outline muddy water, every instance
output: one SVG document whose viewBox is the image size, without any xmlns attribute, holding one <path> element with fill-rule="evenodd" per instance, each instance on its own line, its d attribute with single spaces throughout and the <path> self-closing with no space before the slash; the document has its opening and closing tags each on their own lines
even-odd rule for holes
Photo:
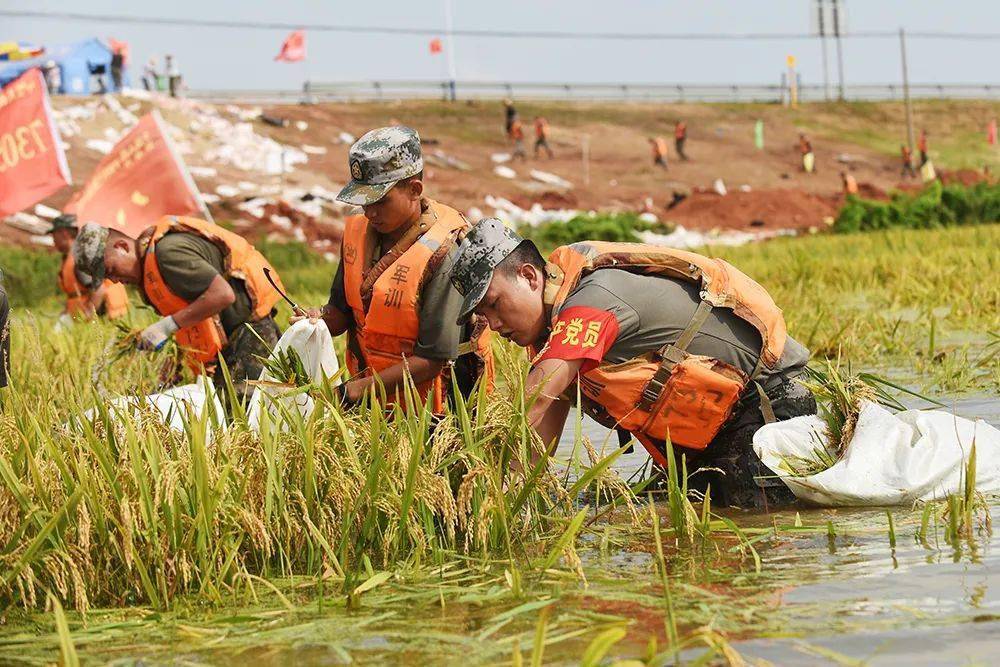
<svg viewBox="0 0 1000 667">
<path fill-rule="evenodd" d="M 767 516 L 730 510 L 726 512 L 742 527 L 793 524 L 797 519 L 806 526 L 823 526 L 828 520 L 836 526 L 851 526 L 832 539 L 823 533 L 799 534 L 785 532 L 759 549 L 766 584 L 754 592 L 774 591 L 777 603 L 772 612 L 780 619 L 780 627 L 762 627 L 756 622 L 730 629 L 730 636 L 742 637 L 731 644 L 746 658 L 767 660 L 778 665 L 853 664 L 880 665 L 925 665 L 998 664 L 1000 659 L 1000 536 L 982 532 L 975 539 L 955 546 L 944 543 L 940 537 L 919 543 L 915 514 L 895 507 L 897 540 L 895 549 L 889 546 L 885 508 L 839 510 L 793 508 L 780 514 Z M 1000 427 L 1000 398 L 975 396 L 953 401 L 948 408 L 961 416 L 981 419 Z M 618 445 L 616 435 L 585 417 L 581 428 L 599 450 L 613 451 Z M 638 452 L 621 456 L 617 468 L 627 476 L 646 465 L 646 455 Z M 571 424 L 561 442 L 556 456 L 571 458 L 575 426 Z M 990 514 L 1000 518 L 1000 501 L 993 500 Z M 918 401 L 910 401 L 908 407 L 927 407 Z"/>
</svg>

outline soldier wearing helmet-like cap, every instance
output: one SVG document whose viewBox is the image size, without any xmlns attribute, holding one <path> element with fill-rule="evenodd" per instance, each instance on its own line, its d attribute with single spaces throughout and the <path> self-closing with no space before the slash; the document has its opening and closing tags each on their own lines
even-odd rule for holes
<svg viewBox="0 0 1000 667">
<path fill-rule="evenodd" d="M 374 129 L 360 138 L 350 149 L 348 163 L 351 180 L 338 195 L 338 200 L 361 207 L 363 214 L 347 217 L 340 261 L 326 306 L 309 314 L 322 317 L 333 335 L 346 334 L 348 339 L 346 359 L 352 378 L 341 387 L 341 398 L 347 405 L 357 402 L 371 390 L 389 404 L 402 403 L 404 385 L 412 381 L 421 400 L 430 402 L 435 413 L 442 411 L 452 389 L 453 369 L 459 390 L 467 395 L 478 380 L 492 382 L 493 364 L 488 331 L 476 321 L 456 323 L 463 299 L 448 280 L 459 240 L 470 225 L 460 212 L 425 196 L 420 140 L 416 131 L 403 125 Z"/>
</svg>

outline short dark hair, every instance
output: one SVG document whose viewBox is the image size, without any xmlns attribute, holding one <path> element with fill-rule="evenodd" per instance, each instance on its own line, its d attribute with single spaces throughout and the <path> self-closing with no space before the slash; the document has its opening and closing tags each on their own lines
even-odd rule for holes
<svg viewBox="0 0 1000 667">
<path fill-rule="evenodd" d="M 418 180 L 423 181 L 424 174 L 422 169 L 421 171 L 414 175 L 403 179 L 397 182 L 397 185 L 401 184 L 405 185 L 410 183 L 411 181 Z"/>
<path fill-rule="evenodd" d="M 506 257 L 502 261 L 496 265 L 494 271 L 500 273 L 506 277 L 510 278 L 516 275 L 520 267 L 524 264 L 530 264 L 539 270 L 544 272 L 546 263 L 540 252 L 534 243 L 529 240 L 524 240 Z"/>
</svg>

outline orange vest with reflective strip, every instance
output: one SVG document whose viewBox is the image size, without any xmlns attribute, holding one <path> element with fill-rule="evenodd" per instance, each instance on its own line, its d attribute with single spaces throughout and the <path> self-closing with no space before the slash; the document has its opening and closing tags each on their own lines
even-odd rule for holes
<svg viewBox="0 0 1000 667">
<path fill-rule="evenodd" d="M 659 444 L 667 440 L 674 444 L 693 449 L 705 449 L 727 420 L 749 379 L 741 370 L 717 359 L 684 353 L 672 363 L 669 378 L 661 388 L 644 400 L 643 392 L 661 365 L 662 358 L 653 352 L 619 364 L 603 363 L 580 377 L 580 389 L 588 412 L 604 425 L 628 430 L 645 446 L 656 462 L 665 467 L 666 459 Z M 546 270 L 545 302 L 553 306 L 553 324 L 561 306 L 583 276 L 603 268 L 617 268 L 640 274 L 673 278 L 700 285 L 702 299 L 714 307 L 728 308 L 757 329 L 762 338 L 761 363 L 769 368 L 776 366 L 783 351 L 787 335 L 783 313 L 760 285 L 723 260 L 710 258 L 690 252 L 652 245 L 587 241 L 557 248 L 550 257 Z"/>
<path fill-rule="evenodd" d="M 156 242 L 169 233 L 183 232 L 196 234 L 212 242 L 221 249 L 224 263 L 224 279 L 236 278 L 243 281 L 251 302 L 251 316 L 255 321 L 268 316 L 281 297 L 268 281 L 262 269 L 268 268 L 277 284 L 284 289 L 279 276 L 260 252 L 242 237 L 206 221 L 188 217 L 164 216 L 155 226 L 143 259 L 143 292 L 147 301 L 163 316 L 172 315 L 189 305 L 190 302 L 173 293 L 162 278 L 156 259 Z M 185 352 L 185 358 L 189 366 L 197 373 L 206 365 L 214 361 L 227 342 L 219 317 L 215 316 L 179 330 L 174 338 Z"/>
<path fill-rule="evenodd" d="M 76 317 L 82 317 L 86 315 L 87 309 L 91 294 L 90 290 L 80 283 L 75 274 L 75 261 L 72 254 L 67 254 L 63 259 L 58 279 L 60 289 L 67 295 L 66 312 L 70 315 Z M 128 296 L 124 285 L 105 280 L 103 284 L 105 295 L 103 304 L 105 316 L 110 319 L 116 319 L 128 313 Z"/>
<path fill-rule="evenodd" d="M 372 286 L 371 298 L 366 310 L 361 291 L 367 270 L 374 264 L 375 230 L 370 228 L 364 215 L 349 216 L 345 221 L 342 256 L 345 297 L 353 313 L 354 329 L 348 332 L 350 343 L 346 355 L 347 366 L 352 374 L 378 373 L 390 367 L 404 362 L 406 357 L 411 356 L 418 339 L 421 290 L 429 277 L 428 272 L 432 258 L 455 242 L 457 234 L 470 226 L 467 220 L 456 210 L 427 199 L 428 207 L 421 220 L 430 219 L 427 230 L 377 278 Z M 450 366 L 439 377 L 417 385 L 419 396 L 432 399 L 435 412 L 443 412 L 445 383 L 450 382 Z M 487 328 L 473 340 L 473 350 L 483 365 L 482 380 L 492 384 L 494 369 L 490 342 L 491 332 Z M 451 322 L 440 322 L 439 326 L 458 326 Z M 387 399 L 389 405 L 397 402 L 391 395 Z"/>
</svg>

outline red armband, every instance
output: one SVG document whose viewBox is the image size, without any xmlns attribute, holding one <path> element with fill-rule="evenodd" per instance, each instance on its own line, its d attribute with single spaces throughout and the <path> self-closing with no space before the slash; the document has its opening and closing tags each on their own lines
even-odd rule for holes
<svg viewBox="0 0 1000 667">
<path fill-rule="evenodd" d="M 546 359 L 583 360 L 581 372 L 586 373 L 597 366 L 614 343 L 619 331 L 619 325 L 614 315 L 610 312 L 585 306 L 573 306 L 560 312 L 553 326 L 543 354 L 539 357 L 538 362 Z"/>
</svg>

